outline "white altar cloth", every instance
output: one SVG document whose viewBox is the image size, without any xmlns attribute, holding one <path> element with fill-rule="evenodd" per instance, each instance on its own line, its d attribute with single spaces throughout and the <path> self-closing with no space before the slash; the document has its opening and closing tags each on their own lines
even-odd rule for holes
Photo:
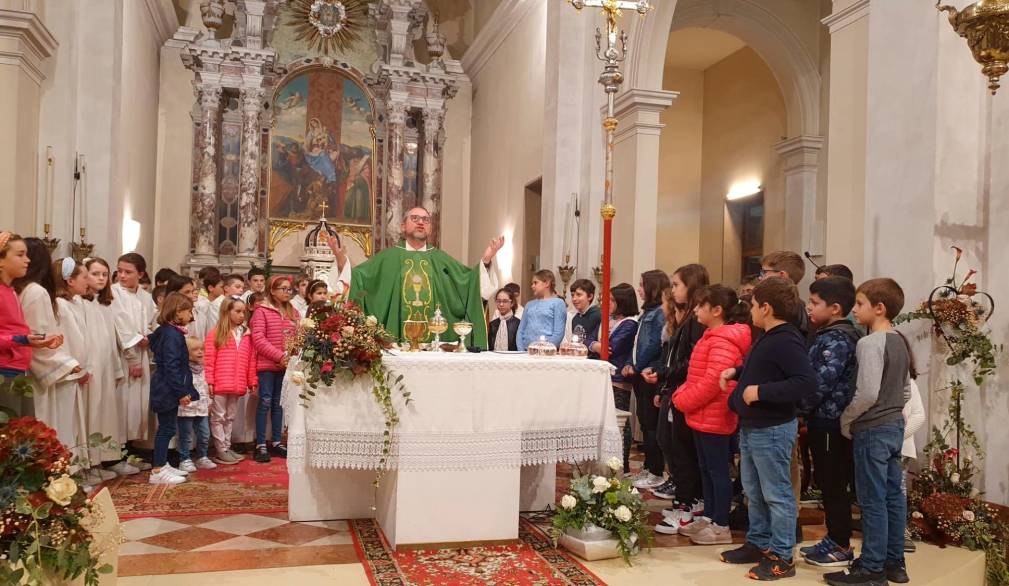
<svg viewBox="0 0 1009 586">
<path fill-rule="evenodd" d="M 368 376 L 317 390 L 308 410 L 297 397 L 301 389 L 290 381 L 285 395 L 290 473 L 289 513 L 292 520 L 319 520 L 377 516 L 391 543 L 433 543 L 517 538 L 516 518 L 520 507 L 520 482 L 553 482 L 553 474 L 520 474 L 562 461 L 604 460 L 621 454 L 621 436 L 618 432 L 610 382 L 611 367 L 607 362 L 560 358 L 533 358 L 525 355 L 477 354 L 401 353 L 385 357 L 384 364 L 404 382 L 414 401 L 406 406 L 397 394 L 395 399 L 400 422 L 394 433 L 390 467 L 377 497 L 377 512 L 371 510 L 374 494 L 371 483 L 383 446 L 384 419 L 371 393 L 372 382 Z M 545 490 L 523 487 L 523 504 L 529 502 L 525 494 L 545 494 Z"/>
</svg>

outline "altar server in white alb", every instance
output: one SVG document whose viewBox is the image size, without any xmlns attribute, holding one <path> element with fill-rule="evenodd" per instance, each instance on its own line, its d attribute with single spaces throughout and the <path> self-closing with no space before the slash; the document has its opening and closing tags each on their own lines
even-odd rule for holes
<svg viewBox="0 0 1009 586">
<path fill-rule="evenodd" d="M 98 467 L 100 462 L 121 460 L 120 447 L 126 441 L 117 388 L 125 379 L 127 373 L 121 360 L 116 336 L 115 319 L 111 305 L 113 300 L 110 279 L 111 271 L 107 262 L 100 258 L 85 259 L 85 265 L 88 275 L 88 292 L 84 306 L 89 351 L 92 355 L 89 367 L 92 379 L 84 396 L 86 428 L 89 434 L 100 433 L 104 437 L 110 437 L 116 445 L 90 448 L 88 453 L 93 475 L 97 474 L 103 480 L 114 478 L 116 474 Z"/>
<path fill-rule="evenodd" d="M 34 348 L 30 370 L 35 416 L 55 430 L 60 441 L 69 447 L 77 444 L 75 435 L 79 430 L 75 422 L 79 382 L 85 375 L 80 363 L 71 354 L 65 341 L 65 334 L 56 317 L 57 307 L 50 255 L 44 243 L 36 238 L 25 238 L 30 261 L 27 274 L 14 282 L 14 289 L 18 294 L 26 322 L 33 335 L 59 335 L 65 342 L 57 348 Z"/>
<path fill-rule="evenodd" d="M 81 297 L 88 292 L 88 277 L 84 265 L 71 258 L 63 258 L 53 263 L 52 267 L 57 305 L 57 319 L 65 336 L 65 345 L 68 352 L 79 363 L 82 370 L 75 389 L 72 417 L 74 443 L 66 445 L 71 448 L 74 456 L 84 458 L 87 453 L 87 441 L 88 431 L 86 425 L 85 394 L 91 389 L 93 366 L 93 356 L 88 341 L 85 308 L 86 301 Z M 100 479 L 97 474 L 89 475 L 90 484 L 97 484 Z"/>
<path fill-rule="evenodd" d="M 113 298 L 112 308 L 115 316 L 116 332 L 121 352 L 121 359 L 127 375 L 117 389 L 122 423 L 127 441 L 146 440 L 153 435 L 149 425 L 150 371 L 150 358 L 148 337 L 156 312 L 156 308 L 151 295 L 139 286 L 140 277 L 146 272 L 146 260 L 138 253 L 128 253 L 119 258 L 117 264 L 118 282 L 112 286 Z M 135 473 L 137 468 L 122 462 L 112 469 L 118 473 Z"/>
</svg>

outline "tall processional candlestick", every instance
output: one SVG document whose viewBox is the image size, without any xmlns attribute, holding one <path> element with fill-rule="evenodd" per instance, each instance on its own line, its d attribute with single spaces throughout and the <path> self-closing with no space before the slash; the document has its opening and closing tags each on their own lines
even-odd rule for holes
<svg viewBox="0 0 1009 586">
<path fill-rule="evenodd" d="M 607 114 L 602 123 L 606 134 L 604 200 L 601 209 L 603 224 L 603 238 L 601 288 L 600 296 L 602 317 L 599 338 L 601 359 L 608 360 L 609 350 L 608 345 L 610 308 L 609 297 L 611 270 L 612 221 L 616 214 L 616 209 L 613 203 L 613 159 L 614 137 L 618 122 L 614 114 L 614 104 L 615 96 L 623 82 L 623 75 L 620 71 L 620 65 L 626 58 L 627 33 L 618 27 L 618 19 L 624 10 L 633 10 L 644 17 L 651 8 L 648 0 L 567 0 L 577 10 L 587 7 L 600 8 L 606 19 L 606 39 L 604 44 L 602 29 L 596 28 L 596 57 L 605 64 L 599 80 L 607 97 Z"/>
</svg>

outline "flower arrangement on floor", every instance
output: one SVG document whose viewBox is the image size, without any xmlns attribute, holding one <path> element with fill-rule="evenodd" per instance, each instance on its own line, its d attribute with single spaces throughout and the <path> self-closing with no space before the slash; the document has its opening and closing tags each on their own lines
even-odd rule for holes
<svg viewBox="0 0 1009 586">
<path fill-rule="evenodd" d="M 621 479 L 616 476 L 623 468 L 623 463 L 617 458 L 611 458 L 607 463 L 610 472 L 608 476 L 587 474 L 573 477 L 568 493 L 561 497 L 558 509 L 553 519 L 553 538 L 556 545 L 562 533 L 568 530 L 585 530 L 594 526 L 609 531 L 618 542 L 618 551 L 626 563 L 630 565 L 630 558 L 640 552 L 642 547 L 650 547 L 652 540 L 647 514 L 642 497 L 629 479 Z"/>
<path fill-rule="evenodd" d="M 921 470 L 908 492 L 909 527 L 913 536 L 942 546 L 953 544 L 972 550 L 984 550 L 986 554 L 986 573 L 988 585 L 1009 585 L 1009 569 L 1006 558 L 1006 549 L 1009 544 L 1009 527 L 998 518 L 992 506 L 982 500 L 980 490 L 972 484 L 977 475 L 982 454 L 975 438 L 971 434 L 966 440 L 981 457 L 975 459 L 968 455 L 962 457 L 958 449 L 947 444 L 943 431 L 934 427 L 931 440 L 924 450 L 927 466 Z M 947 428 L 955 425 L 947 422 Z"/>
<path fill-rule="evenodd" d="M 60 443 L 54 430 L 32 417 L 20 417 L 8 421 L 0 427 L 0 554 L 0 584 L 17 584 L 24 580 L 29 584 L 52 583 L 54 579 L 73 580 L 82 577 L 86 585 L 98 585 L 100 575 L 109 573 L 113 570 L 109 564 L 99 566 L 99 556 L 104 552 L 96 551 L 94 531 L 102 522 L 102 513 L 92 505 L 81 487 L 82 479 L 72 472 L 71 452 Z"/>
<path fill-rule="evenodd" d="M 382 361 L 385 351 L 392 347 L 394 339 L 378 322 L 374 316 L 365 316 L 360 304 L 338 297 L 334 302 L 327 302 L 324 306 L 312 310 L 309 316 L 302 320 L 297 334 L 287 343 L 290 355 L 299 355 L 299 370 L 291 374 L 293 382 L 303 387 L 299 397 L 308 409 L 320 385 L 329 386 L 340 376 L 348 380 L 367 375 L 373 379 L 372 395 L 384 414 L 385 422 L 383 453 L 378 464 L 379 476 L 386 467 L 391 451 L 393 430 L 400 421 L 393 402 L 393 393 L 399 393 L 409 405 L 410 394 L 402 384 L 403 375 L 395 375 L 384 366 Z"/>
</svg>

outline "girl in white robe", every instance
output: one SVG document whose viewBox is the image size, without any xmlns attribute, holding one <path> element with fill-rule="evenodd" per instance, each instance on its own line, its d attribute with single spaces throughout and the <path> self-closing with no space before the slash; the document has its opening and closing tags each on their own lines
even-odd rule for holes
<svg viewBox="0 0 1009 586">
<path fill-rule="evenodd" d="M 120 257 L 117 268 L 119 282 L 112 286 L 113 300 L 111 307 L 115 318 L 116 333 L 121 351 L 122 368 L 128 373 L 117 389 L 120 408 L 120 415 L 126 440 L 149 442 L 153 437 L 153 430 L 149 424 L 150 364 L 147 337 L 151 332 L 151 324 L 155 319 L 156 310 L 152 297 L 139 286 L 139 278 L 146 270 L 146 263 L 140 254 L 130 253 Z"/>
<path fill-rule="evenodd" d="M 89 371 L 93 376 L 85 397 L 85 421 L 89 433 L 99 433 L 104 437 L 109 437 L 116 444 L 89 449 L 89 458 L 92 465 L 104 462 L 121 460 L 121 447 L 126 443 L 125 430 L 121 416 L 117 388 L 126 376 L 120 356 L 115 326 L 115 318 L 111 309 L 112 297 L 110 278 L 110 269 L 105 259 L 96 258 L 87 260 L 85 265 L 89 279 L 89 297 L 84 306 L 89 345 L 93 355 Z M 98 469 L 97 473 L 105 480 L 115 477 L 115 473 Z"/>
<path fill-rule="evenodd" d="M 65 337 L 65 349 L 81 366 L 80 378 L 76 379 L 73 391 L 73 407 L 67 406 L 67 414 L 72 415 L 73 443 L 68 445 L 75 457 L 86 459 L 87 455 L 88 431 L 85 420 L 84 396 L 90 387 L 92 376 L 92 353 L 87 339 L 84 306 L 85 302 L 80 295 L 87 293 L 88 277 L 83 265 L 70 258 L 65 258 L 53 263 L 53 276 L 56 283 L 57 321 Z M 91 485 L 97 484 L 100 478 L 92 474 L 89 478 Z"/>
<path fill-rule="evenodd" d="M 64 344 L 56 348 L 37 348 L 33 352 L 30 370 L 35 417 L 54 429 L 61 443 L 69 447 L 77 445 L 75 434 L 78 430 L 75 421 L 79 388 L 78 380 L 83 376 L 81 365 L 67 350 L 64 336 Z M 57 320 L 54 297 L 54 283 L 49 251 L 41 240 L 34 238 L 25 238 L 30 262 L 27 274 L 13 283 L 25 315 L 25 320 L 33 334 L 64 335 Z"/>
</svg>

